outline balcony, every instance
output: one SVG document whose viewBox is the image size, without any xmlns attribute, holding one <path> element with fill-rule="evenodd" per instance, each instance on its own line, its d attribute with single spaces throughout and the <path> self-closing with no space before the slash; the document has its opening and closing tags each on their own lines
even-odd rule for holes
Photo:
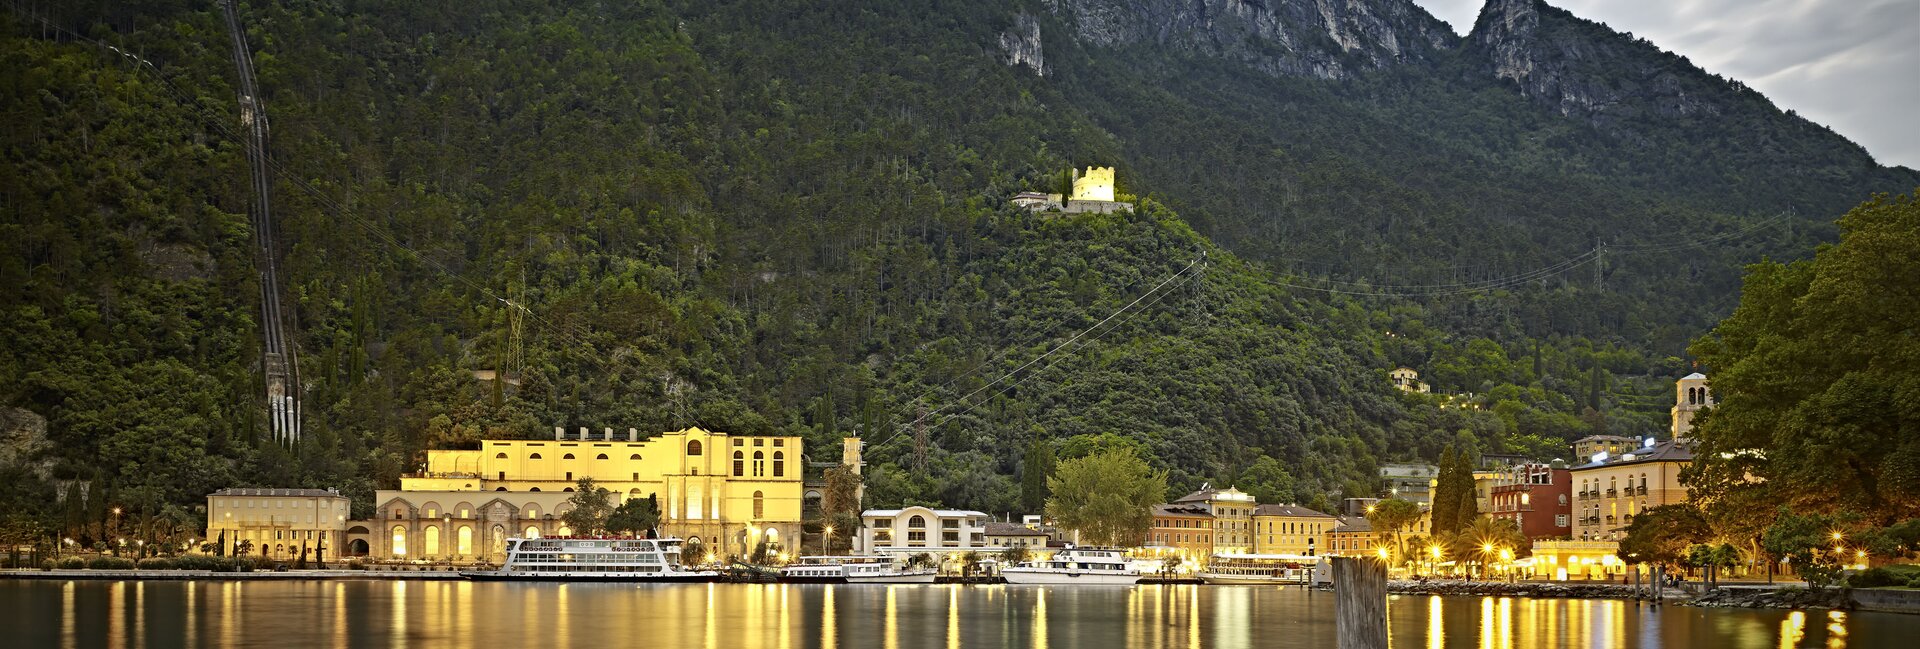
<svg viewBox="0 0 1920 649">
<path fill-rule="evenodd" d="M 1633 490 L 1630 490 L 1630 495 L 1636 495 L 1643 496 L 1647 495 L 1648 491 L 1647 487 L 1643 485 L 1638 487 Z"/>
<path fill-rule="evenodd" d="M 1613 498 L 1618 496 L 1618 490 L 1614 488 L 1608 488 L 1605 495 L 1609 498 Z"/>
</svg>

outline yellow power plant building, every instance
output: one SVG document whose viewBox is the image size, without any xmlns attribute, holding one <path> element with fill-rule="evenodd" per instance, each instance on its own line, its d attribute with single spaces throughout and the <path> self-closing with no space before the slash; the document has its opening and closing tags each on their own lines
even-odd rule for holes
<svg viewBox="0 0 1920 649">
<path fill-rule="evenodd" d="M 660 534 L 698 540 L 718 557 L 749 554 L 763 540 L 776 550 L 799 541 L 803 492 L 803 449 L 800 437 L 738 436 L 695 428 L 639 439 L 637 431 L 556 431 L 554 440 L 486 440 L 478 450 L 429 450 L 424 472 L 402 476 L 400 490 L 378 490 L 374 517 L 348 528 L 349 554 L 362 553 L 376 558 L 467 562 L 504 560 L 505 539 L 574 534 L 561 520 L 579 479 L 588 477 L 614 494 L 614 505 L 633 498 L 657 497 L 661 508 Z"/>
</svg>

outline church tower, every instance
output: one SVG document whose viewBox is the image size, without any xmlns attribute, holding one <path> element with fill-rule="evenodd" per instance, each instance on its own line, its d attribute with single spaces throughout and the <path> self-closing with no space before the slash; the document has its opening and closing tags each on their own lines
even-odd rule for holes
<svg viewBox="0 0 1920 649">
<path fill-rule="evenodd" d="M 1684 437 L 1691 431 L 1693 417 L 1701 410 L 1714 404 L 1708 385 L 1708 378 L 1704 375 L 1696 372 L 1679 379 L 1676 384 L 1676 404 L 1671 411 L 1672 422 L 1671 431 L 1674 437 Z"/>
</svg>

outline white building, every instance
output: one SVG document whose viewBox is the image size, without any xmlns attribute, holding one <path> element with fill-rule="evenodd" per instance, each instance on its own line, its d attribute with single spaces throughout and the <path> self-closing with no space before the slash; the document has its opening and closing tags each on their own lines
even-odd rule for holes
<svg viewBox="0 0 1920 649">
<path fill-rule="evenodd" d="M 950 552 L 985 551 L 991 548 L 986 540 L 986 527 L 990 519 L 986 513 L 968 510 L 938 510 L 920 506 L 912 506 L 900 509 L 868 510 L 862 513 L 863 525 L 855 551 L 864 554 L 906 554 L 931 553 L 937 555 Z"/>
<path fill-rule="evenodd" d="M 245 554 L 284 560 L 298 559 L 305 550 L 309 560 L 332 560 L 347 554 L 344 547 L 350 504 L 348 499 L 334 490 L 269 488 L 229 488 L 207 495 L 208 526 L 205 538 L 222 545 L 222 552 L 232 555 Z"/>
</svg>

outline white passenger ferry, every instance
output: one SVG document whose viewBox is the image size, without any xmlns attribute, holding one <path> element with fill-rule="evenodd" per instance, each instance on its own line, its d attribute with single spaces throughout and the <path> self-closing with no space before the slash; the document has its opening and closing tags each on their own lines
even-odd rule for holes
<svg viewBox="0 0 1920 649">
<path fill-rule="evenodd" d="M 893 558 L 881 556 L 806 556 L 782 569 L 781 581 L 793 583 L 934 583 L 938 570 L 931 568 L 908 568 L 895 562 Z"/>
<path fill-rule="evenodd" d="M 1114 585 L 1135 584 L 1142 574 L 1131 566 L 1123 551 L 1099 548 L 1070 548 L 1057 551 L 1047 560 L 1026 562 L 1002 569 L 1001 574 L 1009 584 L 1107 584 Z"/>
<path fill-rule="evenodd" d="M 676 538 L 658 539 L 568 537 L 513 539 L 506 540 L 507 560 L 500 570 L 493 571 L 469 571 L 461 574 L 468 579 L 487 581 L 623 581 L 646 582 L 699 582 L 716 580 L 719 574 L 714 571 L 690 570 L 680 564 L 679 556 L 681 540 Z"/>
<path fill-rule="evenodd" d="M 1309 583 L 1314 566 L 1320 561 L 1318 557 L 1276 554 L 1268 555 L 1247 554 L 1243 555 L 1213 555 L 1206 570 L 1198 575 L 1207 584 L 1229 584 L 1304 585 Z"/>
</svg>

